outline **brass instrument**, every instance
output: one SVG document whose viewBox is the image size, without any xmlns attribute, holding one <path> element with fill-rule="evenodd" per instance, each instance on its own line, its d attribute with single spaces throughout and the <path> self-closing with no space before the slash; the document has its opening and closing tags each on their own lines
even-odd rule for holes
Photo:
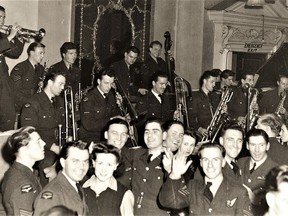
<svg viewBox="0 0 288 216">
<path fill-rule="evenodd" d="M 280 117 L 281 117 L 280 110 L 284 108 L 284 102 L 286 98 L 286 92 L 285 90 L 281 92 L 280 95 L 280 101 L 275 111 L 275 114 L 279 116 Z"/>
<path fill-rule="evenodd" d="M 37 30 L 33 30 L 22 28 L 17 32 L 17 33 L 16 37 L 20 38 L 24 38 L 23 37 L 29 40 L 30 38 L 34 38 L 37 41 L 41 41 L 46 34 L 46 32 L 44 28 L 40 28 L 37 32 Z M 3 25 L 0 30 L 2 32 L 8 35 L 9 35 L 13 26 L 14 25 Z"/>
<path fill-rule="evenodd" d="M 218 105 L 216 110 L 208 127 L 207 128 L 207 135 L 203 136 L 202 140 L 201 140 L 202 142 L 209 141 L 214 142 L 214 138 L 215 139 L 217 134 L 219 131 L 221 124 L 222 126 L 221 122 L 226 120 L 222 117 L 226 118 L 228 117 L 224 115 L 225 113 L 225 109 L 227 108 L 227 104 L 231 99 L 233 95 L 233 91 L 229 88 L 225 88 L 227 89 L 222 93 L 221 100 Z"/>
<path fill-rule="evenodd" d="M 45 61 L 43 65 L 44 69 L 44 75 L 43 73 L 42 77 L 39 78 L 38 87 L 37 91 L 35 92 L 38 93 L 39 93 L 43 91 L 44 83 L 43 83 L 47 74 L 49 69 L 47 65 L 48 60 L 46 61 Z"/>
<path fill-rule="evenodd" d="M 176 99 L 177 112 L 177 116 L 174 116 L 175 120 L 180 121 L 184 124 L 185 128 L 189 128 L 189 122 L 187 106 L 186 99 L 188 95 L 188 88 L 182 77 L 175 77 L 174 80 L 175 91 Z"/>
<path fill-rule="evenodd" d="M 255 125 L 257 120 L 259 116 L 259 110 L 257 100 L 259 93 L 259 91 L 255 88 L 251 88 L 249 85 L 248 90 L 248 96 L 249 102 L 253 91 L 254 91 L 254 94 L 252 99 L 249 105 L 248 106 L 248 110 L 246 118 L 246 131 L 249 131 Z"/>
</svg>

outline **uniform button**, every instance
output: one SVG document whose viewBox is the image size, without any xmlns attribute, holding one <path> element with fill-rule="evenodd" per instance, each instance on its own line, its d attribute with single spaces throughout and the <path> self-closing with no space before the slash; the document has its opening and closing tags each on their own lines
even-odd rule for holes
<svg viewBox="0 0 288 216">
<path fill-rule="evenodd" d="M 144 192 L 139 193 L 142 195 L 144 195 Z"/>
<path fill-rule="evenodd" d="M 241 104 L 242 104 L 241 100 L 240 103 Z"/>
<path fill-rule="evenodd" d="M 162 178 L 159 176 L 156 178 L 159 180 Z"/>
<path fill-rule="evenodd" d="M 251 183 L 251 179 L 248 179 L 248 182 Z"/>
<path fill-rule="evenodd" d="M 210 214 L 212 212 L 212 208 L 209 208 L 208 211 Z"/>
<path fill-rule="evenodd" d="M 135 166 L 133 169 L 136 170 Z"/>
<path fill-rule="evenodd" d="M 156 114 L 152 113 L 153 116 Z"/>
<path fill-rule="evenodd" d="M 144 168 L 147 170 L 145 171 L 149 171 L 149 167 Z"/>
<path fill-rule="evenodd" d="M 143 178 L 143 182 L 146 182 L 148 180 L 144 179 Z"/>
</svg>

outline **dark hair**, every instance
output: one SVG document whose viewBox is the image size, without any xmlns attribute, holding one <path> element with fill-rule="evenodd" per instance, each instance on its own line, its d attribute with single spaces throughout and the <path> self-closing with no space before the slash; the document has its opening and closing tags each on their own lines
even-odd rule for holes
<svg viewBox="0 0 288 216">
<path fill-rule="evenodd" d="M 156 117 L 151 117 L 149 118 L 145 121 L 144 128 L 146 128 L 146 125 L 150 123 L 158 123 L 160 125 L 162 132 L 164 132 L 163 123 L 161 119 Z"/>
<path fill-rule="evenodd" d="M 77 48 L 76 44 L 75 44 L 71 42 L 65 42 L 60 48 L 60 54 L 62 58 L 63 58 L 62 54 L 66 54 L 68 51 L 69 50 L 74 50 L 74 48 L 77 52 Z"/>
<path fill-rule="evenodd" d="M 58 76 L 61 76 L 59 75 L 66 77 L 64 72 L 57 71 L 52 69 L 53 70 L 48 71 L 48 73 L 47 73 L 43 82 L 43 87 L 45 88 L 47 85 L 49 80 L 53 81 L 54 82 Z"/>
<path fill-rule="evenodd" d="M 212 69 L 211 72 L 213 72 L 215 75 L 215 77 L 221 76 L 220 75 L 222 71 L 220 69 L 216 68 Z"/>
<path fill-rule="evenodd" d="M 149 48 L 153 48 L 154 45 L 159 45 L 162 49 L 162 43 L 159 41 L 152 41 L 149 46 Z"/>
<path fill-rule="evenodd" d="M 232 71 L 227 69 L 225 70 L 220 74 L 220 78 L 222 79 L 226 79 L 230 76 L 234 76 L 235 73 Z"/>
<path fill-rule="evenodd" d="M 258 121 L 262 124 L 271 128 L 271 131 L 277 135 L 281 130 L 281 128 L 283 123 L 281 117 L 277 116 L 279 115 L 274 114 L 270 113 L 272 114 L 264 114 L 260 116 Z"/>
<path fill-rule="evenodd" d="M 112 154 L 116 157 L 116 161 L 118 164 L 121 160 L 121 157 L 120 150 L 116 147 L 112 145 L 108 144 L 98 143 L 97 144 L 93 146 L 93 150 L 92 151 L 91 156 L 94 161 L 97 159 L 97 154 L 99 153 Z"/>
<path fill-rule="evenodd" d="M 172 125 L 176 124 L 181 125 L 184 129 L 184 126 L 182 122 L 181 121 L 173 120 L 170 120 L 166 121 L 163 125 L 164 131 L 168 131 L 171 127 Z"/>
<path fill-rule="evenodd" d="M 27 51 L 28 56 L 30 56 L 30 51 L 36 51 L 34 50 L 38 47 L 45 48 L 45 45 L 39 42 L 34 42 L 32 43 L 28 46 Z"/>
<path fill-rule="evenodd" d="M 0 6 L 0 11 L 1 11 L 5 12 L 5 8 L 2 6 Z"/>
<path fill-rule="evenodd" d="M 218 148 L 220 150 L 223 157 L 224 158 L 226 154 L 226 152 L 225 148 L 221 145 L 217 143 L 205 143 L 201 145 L 198 151 L 198 155 L 201 159 L 201 154 L 202 150 L 206 149 L 207 148 Z"/>
<path fill-rule="evenodd" d="M 278 191 L 279 189 L 279 185 L 284 182 L 287 183 L 288 183 L 288 165 L 280 165 L 282 166 L 277 166 L 271 169 L 268 173 L 265 178 L 265 184 L 266 190 L 267 192 L 272 191 Z"/>
<path fill-rule="evenodd" d="M 8 147 L 9 147 L 12 154 L 17 154 L 19 149 L 24 146 L 28 145 L 31 139 L 30 134 L 33 134 L 31 133 L 36 132 L 36 129 L 34 127 L 30 126 L 26 126 L 21 128 L 20 129 L 9 137 L 7 141 Z"/>
<path fill-rule="evenodd" d="M 104 78 L 102 77 L 106 75 L 112 78 L 114 77 L 115 79 L 116 75 L 115 72 L 112 68 L 108 67 L 109 68 L 102 68 L 99 72 L 99 74 L 98 79 L 102 80 Z"/>
<path fill-rule="evenodd" d="M 140 50 L 135 46 L 129 46 L 126 50 L 125 52 L 128 53 L 131 51 L 138 54 L 139 55 L 140 54 Z"/>
<path fill-rule="evenodd" d="M 159 77 L 167 78 L 168 80 L 168 76 L 165 72 L 161 71 L 156 71 L 152 76 L 152 81 L 157 82 Z"/>
<path fill-rule="evenodd" d="M 190 129 L 186 129 L 184 132 L 184 136 L 185 135 L 192 137 L 194 140 L 195 138 L 196 144 L 197 142 L 197 137 L 195 131 L 194 131 Z"/>
<path fill-rule="evenodd" d="M 70 209 L 65 206 L 61 205 L 56 205 L 58 206 L 54 206 L 45 211 L 44 211 L 39 215 L 42 216 L 76 216 L 78 215 L 77 212 Z"/>
<path fill-rule="evenodd" d="M 221 137 L 223 137 L 228 129 L 232 130 L 236 130 L 242 133 L 242 136 L 244 136 L 244 132 L 243 128 L 239 125 L 237 121 L 231 120 L 233 121 L 229 121 L 224 124 L 221 130 Z"/>
<path fill-rule="evenodd" d="M 281 74 L 278 76 L 278 80 L 276 81 L 280 82 L 281 78 L 287 78 L 288 80 L 288 75 L 286 74 Z"/>
<path fill-rule="evenodd" d="M 249 142 L 249 138 L 252 137 L 258 136 L 262 136 L 266 142 L 267 143 L 269 142 L 269 138 L 267 134 L 264 130 L 260 129 L 258 129 L 254 128 L 254 129 L 249 130 L 246 135 L 246 141 Z"/>
<path fill-rule="evenodd" d="M 215 72 L 211 71 L 207 70 L 209 71 L 204 71 L 204 72 L 201 76 L 199 82 L 199 87 L 201 88 L 203 84 L 204 79 L 206 79 L 206 80 L 210 78 L 211 77 L 217 77 L 217 74 Z"/>
<path fill-rule="evenodd" d="M 241 74 L 241 79 L 245 80 L 246 79 L 248 75 L 250 75 L 254 76 L 256 74 L 252 72 L 245 72 Z"/>
<path fill-rule="evenodd" d="M 116 124 L 118 124 L 126 126 L 128 130 L 129 125 L 128 125 L 127 121 L 124 120 L 120 118 L 114 118 L 111 120 L 109 120 L 106 126 L 106 131 L 108 131 L 111 125 Z"/>
</svg>

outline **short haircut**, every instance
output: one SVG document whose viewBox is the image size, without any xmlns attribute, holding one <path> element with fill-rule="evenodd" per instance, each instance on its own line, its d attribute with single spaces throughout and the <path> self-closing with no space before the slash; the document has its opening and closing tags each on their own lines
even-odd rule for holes
<svg viewBox="0 0 288 216">
<path fill-rule="evenodd" d="M 207 71 L 203 71 L 205 72 L 201 75 L 199 82 L 199 87 L 201 88 L 203 84 L 204 79 L 208 80 L 210 77 L 217 77 L 217 74 L 215 72 L 208 70 Z"/>
<path fill-rule="evenodd" d="M 66 77 L 64 72 L 54 70 L 54 69 L 51 70 L 47 72 L 49 73 L 47 73 L 43 82 L 43 87 L 45 88 L 47 85 L 49 80 L 53 81 L 54 82 L 58 76 L 62 76 Z"/>
<path fill-rule="evenodd" d="M 159 45 L 162 49 L 162 43 L 159 41 L 152 41 L 149 46 L 149 48 L 153 48 L 154 45 Z"/>
<path fill-rule="evenodd" d="M 264 114 L 260 116 L 258 121 L 262 124 L 271 128 L 271 131 L 277 135 L 281 130 L 281 129 L 283 122 L 281 118 L 275 114 L 271 114 L 273 113 L 269 114 Z"/>
<path fill-rule="evenodd" d="M 163 124 L 164 131 L 168 131 L 171 127 L 172 125 L 177 124 L 182 126 L 184 130 L 184 126 L 182 122 L 181 121 L 173 120 L 169 120 L 167 121 Z"/>
<path fill-rule="evenodd" d="M 216 68 L 215 68 L 210 71 L 214 73 L 216 77 L 220 76 L 220 75 L 222 71 L 220 69 Z"/>
<path fill-rule="evenodd" d="M 247 77 L 248 76 L 250 75 L 254 77 L 255 73 L 251 72 L 246 72 L 242 74 L 241 75 L 241 79 L 245 80 Z"/>
<path fill-rule="evenodd" d="M 9 137 L 7 141 L 8 147 L 9 147 L 12 154 L 15 155 L 17 154 L 19 149 L 24 146 L 27 146 L 29 143 L 31 139 L 30 134 L 33 134 L 31 133 L 36 132 L 36 129 L 34 127 L 30 126 L 26 126 L 21 128 Z"/>
<path fill-rule="evenodd" d="M 30 51 L 36 51 L 34 50 L 38 47 L 45 48 L 45 45 L 39 42 L 34 42 L 32 43 L 28 46 L 27 51 L 28 56 L 30 56 Z"/>
<path fill-rule="evenodd" d="M 258 136 L 262 136 L 266 142 L 267 143 L 269 142 L 269 138 L 267 134 L 264 130 L 260 129 L 258 129 L 254 128 L 254 129 L 249 130 L 246 135 L 246 140 L 249 144 L 249 138 L 252 137 Z"/>
<path fill-rule="evenodd" d="M 197 137 L 195 131 L 194 131 L 190 129 L 186 129 L 184 132 L 184 136 L 185 135 L 192 137 L 194 140 L 195 138 L 196 144 L 197 142 Z"/>
<path fill-rule="evenodd" d="M 145 121 L 144 128 L 146 128 L 146 125 L 150 123 L 158 123 L 160 125 L 162 132 L 164 132 L 163 123 L 161 119 L 156 117 L 151 117 L 149 118 Z"/>
<path fill-rule="evenodd" d="M 223 157 L 224 158 L 226 154 L 225 148 L 221 145 L 217 143 L 213 144 L 215 143 L 205 143 L 201 145 L 198 151 L 198 155 L 201 159 L 201 153 L 204 149 L 209 148 L 218 148 L 221 152 L 221 154 Z"/>
<path fill-rule="evenodd" d="M 98 79 L 102 80 L 105 75 L 106 75 L 112 78 L 116 78 L 116 76 L 115 72 L 112 68 L 108 67 L 106 68 L 102 68 L 99 72 L 99 74 Z"/>
<path fill-rule="evenodd" d="M 278 80 L 276 81 L 280 82 L 281 78 L 287 78 L 288 80 L 288 75 L 286 74 L 281 74 L 278 76 Z"/>
<path fill-rule="evenodd" d="M 109 154 L 113 154 L 116 158 L 116 162 L 120 164 L 121 158 L 120 150 L 116 147 L 112 145 L 108 144 L 98 143 L 97 144 L 93 146 L 93 149 L 91 155 L 93 160 L 95 161 L 97 158 L 97 154 L 102 153 Z"/>
<path fill-rule="evenodd" d="M 239 125 L 237 121 L 232 120 L 227 122 L 223 125 L 223 126 L 221 130 L 221 137 L 223 137 L 228 129 L 235 130 L 236 130 L 242 133 L 242 136 L 244 136 L 244 132 L 243 128 Z"/>
<path fill-rule="evenodd" d="M 76 44 L 75 44 L 72 42 L 66 42 L 60 47 L 60 51 L 61 57 L 63 57 L 62 54 L 66 54 L 68 51 L 69 50 L 75 50 L 73 49 L 77 50 L 77 48 Z"/>
<path fill-rule="evenodd" d="M 168 76 L 167 73 L 166 73 L 162 71 L 156 71 L 152 76 L 152 81 L 157 82 L 159 77 L 167 78 L 168 80 Z"/>
<path fill-rule="evenodd" d="M 273 168 L 269 171 L 265 178 L 265 184 L 266 190 L 267 192 L 272 191 L 279 191 L 279 185 L 284 182 L 284 183 L 288 183 L 288 165 L 281 165 Z"/>
<path fill-rule="evenodd" d="M 109 120 L 106 126 L 106 131 L 107 131 L 109 130 L 111 125 L 116 124 L 118 124 L 123 125 L 127 127 L 127 131 L 129 127 L 128 122 L 120 118 L 114 118 L 110 120 Z"/>
<path fill-rule="evenodd" d="M 140 50 L 135 46 L 129 46 L 126 50 L 125 52 L 128 53 L 132 51 L 133 52 L 138 54 L 139 55 L 140 54 Z"/>
<path fill-rule="evenodd" d="M 0 11 L 1 11 L 5 12 L 5 8 L 2 6 L 0 6 Z"/>
<path fill-rule="evenodd" d="M 234 76 L 236 74 L 232 71 L 227 69 L 225 70 L 220 74 L 220 78 L 222 79 L 226 79 L 230 76 Z"/>
<path fill-rule="evenodd" d="M 45 211 L 44 211 L 39 215 L 42 216 L 61 216 L 59 215 L 64 216 L 76 216 L 78 215 L 77 212 L 70 209 L 65 206 L 61 205 L 56 205 L 58 206 L 54 206 Z"/>
</svg>

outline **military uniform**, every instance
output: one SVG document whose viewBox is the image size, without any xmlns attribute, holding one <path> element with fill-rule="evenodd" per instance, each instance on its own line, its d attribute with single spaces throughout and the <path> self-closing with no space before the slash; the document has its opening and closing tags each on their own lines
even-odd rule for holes
<svg viewBox="0 0 288 216">
<path fill-rule="evenodd" d="M 41 192 L 37 197 L 35 201 L 35 215 L 40 215 L 40 213 L 49 209 L 55 206 L 62 205 L 72 210 L 77 212 L 79 216 L 87 215 L 87 207 L 84 195 L 82 199 L 76 190 L 67 179 L 61 171 L 60 171 L 55 179 L 52 180 Z M 83 195 L 84 193 L 81 187 L 80 189 Z"/>
<path fill-rule="evenodd" d="M 283 144 L 279 143 L 276 137 L 270 137 L 269 139 L 270 147 L 268 152 L 267 153 L 270 158 L 274 161 L 280 165 L 288 164 L 288 146 Z"/>
<path fill-rule="evenodd" d="M 15 97 L 15 101 L 17 110 L 16 111 L 20 113 L 22 107 L 31 97 L 33 95 L 37 92 L 38 86 L 40 80 L 43 76 L 45 72 L 43 65 L 37 64 L 34 69 L 34 67 L 29 60 L 29 59 L 26 60 L 16 65 L 11 72 L 11 78 L 13 82 L 13 88 Z"/>
<path fill-rule="evenodd" d="M 107 96 L 107 102 L 97 87 L 94 88 L 94 89 L 88 92 L 86 97 L 83 98 L 81 105 L 81 123 L 79 131 L 79 138 L 86 142 L 92 142 L 90 141 L 98 142 L 103 139 L 105 127 L 111 117 L 115 116 L 120 114 L 120 110 L 117 106 L 113 93 L 110 91 Z"/>
<path fill-rule="evenodd" d="M 38 94 L 33 95 L 28 103 L 23 106 L 20 118 L 21 127 L 26 126 L 34 126 L 41 137 L 46 144 L 44 147 L 45 149 L 45 158 L 41 161 L 39 165 L 40 173 L 39 172 L 41 183 L 43 186 L 48 183 L 48 179 L 45 180 L 43 169 L 47 167 L 52 166 L 56 159 L 57 155 L 53 152 L 50 149 L 53 143 L 57 143 L 58 139 L 57 135 L 58 129 L 59 124 L 65 125 L 63 124 L 64 114 L 64 104 L 63 100 L 59 97 L 55 97 L 55 101 L 52 105 L 52 103 L 44 91 L 43 91 Z"/>
<path fill-rule="evenodd" d="M 17 38 L 13 40 L 15 42 L 9 42 L 6 35 L 0 32 L 0 131 L 4 131 L 14 129 L 14 125 L 16 117 L 15 103 L 13 94 L 12 90 L 11 81 L 8 71 L 8 67 L 5 60 L 5 57 L 13 58 L 14 59 L 19 57 L 23 51 L 24 43 L 21 43 Z"/>
<path fill-rule="evenodd" d="M 75 65 L 72 66 L 71 69 L 67 68 L 67 67 L 63 60 L 51 66 L 48 71 L 51 71 L 62 72 L 65 74 L 66 82 L 66 86 L 71 86 L 73 91 L 73 94 L 76 94 L 79 90 L 79 83 L 81 83 L 81 72 L 77 66 Z"/>
<path fill-rule="evenodd" d="M 228 111 L 229 117 L 233 119 L 237 119 L 240 116 L 245 117 L 247 112 L 247 94 L 243 88 L 241 87 L 239 87 L 234 89 L 232 98 L 231 99 L 228 103 Z"/>
<path fill-rule="evenodd" d="M 173 180 L 169 178 L 164 184 L 160 192 L 159 196 L 159 200 L 162 205 L 166 207 L 175 209 L 184 208 L 189 206 L 189 215 L 217 215 L 222 216 L 227 215 L 252 215 L 250 211 L 250 203 L 249 198 L 247 192 L 243 186 L 231 182 L 224 178 L 216 193 L 211 203 L 204 195 L 205 183 L 204 179 L 200 180 L 192 180 L 186 185 L 183 178 L 178 180 Z"/>
<path fill-rule="evenodd" d="M 134 212 L 135 215 L 169 215 L 166 210 L 162 210 L 157 200 L 158 195 L 161 187 L 162 187 L 164 180 L 165 172 L 162 163 L 162 155 L 160 155 L 150 162 L 148 162 L 148 150 L 143 148 L 140 148 L 131 150 L 132 158 L 132 191 L 135 197 Z"/>
<path fill-rule="evenodd" d="M 12 166 L 8 170 L 5 174 L 1 187 L 3 199 L 3 203 L 6 209 L 7 215 L 33 215 L 33 205 L 35 200 L 37 196 L 40 192 L 42 188 L 36 176 L 29 168 L 22 164 L 15 161 Z"/>
</svg>

